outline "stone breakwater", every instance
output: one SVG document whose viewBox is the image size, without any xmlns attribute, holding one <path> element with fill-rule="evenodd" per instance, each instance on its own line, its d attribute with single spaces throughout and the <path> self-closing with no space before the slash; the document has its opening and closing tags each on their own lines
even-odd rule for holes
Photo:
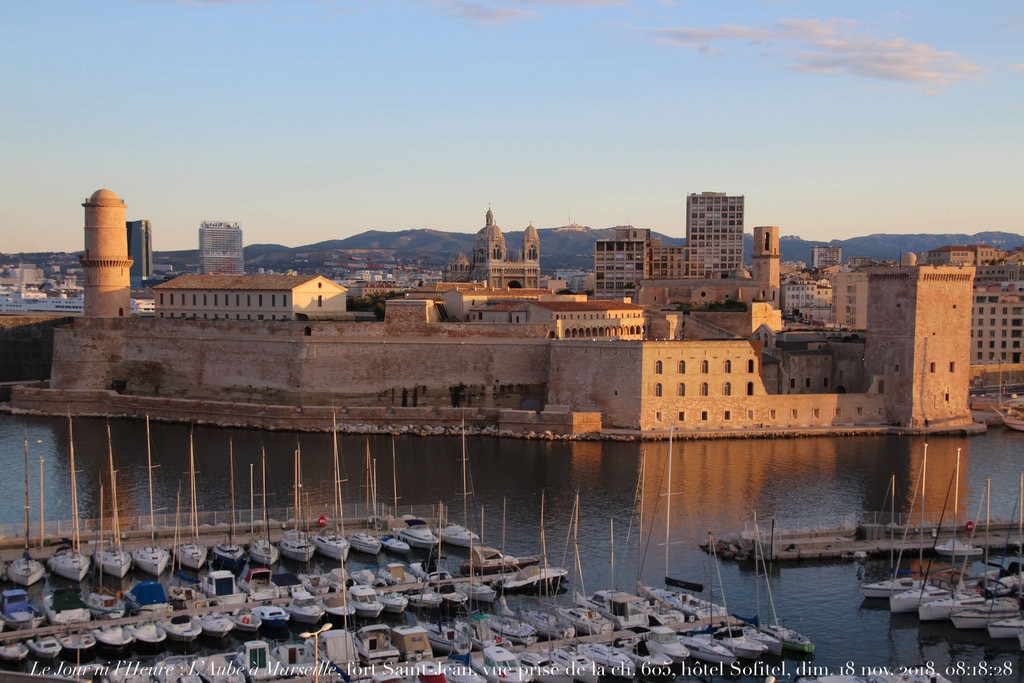
<svg viewBox="0 0 1024 683">
<path fill-rule="evenodd" d="M 337 431 L 344 434 L 386 434 L 428 437 L 467 434 L 504 438 L 575 441 L 640 441 L 669 439 L 668 427 L 662 430 L 604 429 L 600 413 L 571 411 L 565 406 L 549 405 L 540 411 L 497 408 L 356 406 L 335 407 L 320 405 L 280 405 L 126 395 L 104 390 L 58 390 L 38 387 L 20 386 L 14 388 L 10 404 L 0 404 L 0 411 L 18 415 L 71 416 L 139 419 L 234 428 L 319 432 Z M 832 427 L 729 429 L 719 427 L 682 429 L 675 427 L 674 438 L 683 440 L 862 436 L 866 435 L 951 433 L 959 435 L 982 434 L 987 428 L 983 422 L 963 427 L 904 428 L 892 426 L 860 427 L 842 426 Z"/>
</svg>

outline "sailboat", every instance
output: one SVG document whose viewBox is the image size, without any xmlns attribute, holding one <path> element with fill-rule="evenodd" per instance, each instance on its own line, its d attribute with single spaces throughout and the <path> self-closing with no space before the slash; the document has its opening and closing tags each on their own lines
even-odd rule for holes
<svg viewBox="0 0 1024 683">
<path fill-rule="evenodd" d="M 301 488 L 302 484 L 300 451 L 297 446 L 294 456 L 294 488 L 295 510 L 295 525 L 293 529 L 286 530 L 279 545 L 280 554 L 289 559 L 301 562 L 308 562 L 312 557 L 316 549 L 309 541 L 306 531 L 302 530 L 300 526 L 303 522 L 303 509 L 301 497 Z"/>
<path fill-rule="evenodd" d="M 890 489 L 891 493 L 890 548 L 890 579 L 860 584 L 861 595 L 865 598 L 873 598 L 888 599 L 892 594 L 920 588 L 923 582 L 921 579 L 900 575 L 900 565 L 909 527 L 904 527 L 904 533 L 899 552 L 894 559 L 895 540 L 894 533 L 896 525 L 895 508 L 895 475 L 892 475 Z M 914 486 L 914 493 L 908 513 L 908 517 L 912 513 L 917 494 L 918 487 Z"/>
<path fill-rule="evenodd" d="M 90 565 L 90 558 L 80 552 L 80 533 L 74 450 L 74 444 L 71 417 L 68 413 L 70 476 L 73 534 L 70 545 L 65 545 L 57 549 L 55 553 L 48 559 L 47 566 L 52 573 L 75 582 L 81 582 L 89 571 Z"/>
<path fill-rule="evenodd" d="M 382 549 L 382 543 L 379 537 L 367 531 L 360 531 L 350 534 L 348 538 L 351 549 L 370 555 L 378 555 Z M 376 513 L 376 480 L 371 461 L 368 439 L 366 445 L 366 496 L 367 524 L 373 523 Z"/>
<path fill-rule="evenodd" d="M 28 550 L 29 546 L 30 525 L 29 484 L 29 474 L 28 440 L 26 434 L 24 440 L 25 466 L 25 481 L 24 485 L 25 497 L 24 505 L 25 517 L 25 539 L 23 555 L 9 563 L 7 570 L 7 578 L 18 585 L 29 586 L 37 582 L 43 578 L 44 570 L 42 563 L 31 557 Z"/>
<path fill-rule="evenodd" d="M 478 535 L 466 526 L 457 524 L 448 524 L 439 531 L 440 540 L 449 545 L 459 547 L 468 548 L 475 544 L 479 544 L 480 539 Z M 467 473 L 467 457 L 465 435 L 465 428 L 463 423 L 461 439 L 462 445 L 462 480 L 463 518 L 464 524 L 468 524 L 468 513 L 467 500 L 470 495 Z"/>
<path fill-rule="evenodd" d="M 155 544 L 156 536 L 153 502 L 153 494 L 151 448 L 150 424 L 148 414 L 146 420 L 147 450 L 147 467 L 149 491 L 150 545 L 134 549 L 131 554 L 136 567 L 147 573 L 158 576 L 165 570 L 170 560 L 170 553 L 165 549 Z"/>
<path fill-rule="evenodd" d="M 250 562 L 270 567 L 279 561 L 279 549 L 270 541 L 267 513 L 267 509 L 265 450 L 261 449 L 262 503 L 263 523 L 262 528 L 263 534 L 254 538 L 249 544 Z"/>
<path fill-rule="evenodd" d="M 189 472 L 191 499 L 190 522 L 192 534 L 192 540 L 183 542 L 175 547 L 176 558 L 180 566 L 196 570 L 201 569 L 206 563 L 208 555 L 208 547 L 199 541 L 194 454 L 194 445 L 193 436 L 190 431 L 189 448 Z"/>
<path fill-rule="evenodd" d="M 781 642 L 781 647 L 785 650 L 804 653 L 810 653 L 814 651 L 814 643 L 809 637 L 782 624 L 779 620 L 776 610 L 767 568 L 761 545 L 756 513 L 754 515 L 755 546 L 755 574 L 757 574 L 758 564 L 763 571 L 771 614 L 771 621 L 767 624 L 757 625 L 758 630 Z"/>
<path fill-rule="evenodd" d="M 215 545 L 212 552 L 213 556 L 213 563 L 215 567 L 232 571 L 238 571 L 244 565 L 246 558 L 245 550 L 233 540 L 233 534 L 235 518 L 235 499 L 233 457 L 233 440 L 229 438 L 229 467 L 230 517 L 227 541 Z"/>
<path fill-rule="evenodd" d="M 959 477 L 960 454 L 961 450 L 959 447 L 957 451 L 955 473 L 953 522 L 951 539 L 945 543 L 935 546 L 934 551 L 937 555 L 948 558 L 978 557 L 984 553 L 983 549 L 965 542 L 957 541 L 956 536 L 958 505 Z"/>
<path fill-rule="evenodd" d="M 108 447 L 108 456 L 110 472 L 112 503 L 112 539 L 110 548 L 103 548 L 101 543 L 101 549 L 96 552 L 94 560 L 100 567 L 103 573 L 119 578 L 123 578 L 131 568 L 132 558 L 130 554 L 124 550 L 121 543 L 116 490 L 115 472 L 113 460 L 110 428 L 108 423 L 107 427 Z M 102 517 L 102 507 L 99 513 Z"/>
<path fill-rule="evenodd" d="M 339 453 L 337 439 L 337 425 L 334 421 L 332 430 L 333 438 L 334 507 L 333 511 L 334 531 L 324 530 L 311 536 L 316 551 L 330 559 L 340 561 L 347 559 L 350 545 L 344 534 L 341 489 L 341 480 L 339 464 Z"/>
</svg>

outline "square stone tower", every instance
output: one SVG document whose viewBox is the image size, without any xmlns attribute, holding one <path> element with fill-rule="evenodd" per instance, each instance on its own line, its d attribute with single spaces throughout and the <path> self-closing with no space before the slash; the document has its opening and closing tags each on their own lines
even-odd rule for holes
<svg viewBox="0 0 1024 683">
<path fill-rule="evenodd" d="M 873 272 L 869 274 L 867 334 L 865 349 L 865 369 L 871 383 L 868 392 L 884 394 L 888 422 L 905 427 L 949 426 L 968 425 L 972 422 L 969 406 L 969 371 L 971 332 L 971 313 L 974 267 L 911 266 Z"/>
</svg>

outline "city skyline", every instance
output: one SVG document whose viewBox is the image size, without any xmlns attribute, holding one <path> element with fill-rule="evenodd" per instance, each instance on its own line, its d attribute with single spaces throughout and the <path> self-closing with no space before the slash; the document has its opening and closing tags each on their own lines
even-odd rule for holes
<svg viewBox="0 0 1024 683">
<path fill-rule="evenodd" d="M 685 235 L 687 194 L 717 191 L 746 197 L 745 226 L 779 225 L 782 234 L 823 241 L 876 233 L 1024 232 L 1024 211 L 1015 200 L 1024 140 L 1024 59 L 1017 48 L 1024 32 L 1024 7 L 1008 1 L 978 5 L 809 2 L 684 3 L 674 0 L 293 0 L 121 0 L 105 3 L 4 3 L 0 23 L 10 28 L 0 50 L 9 66 L 0 79 L 8 96 L 0 117 L 7 138 L 0 176 L 8 189 L 2 211 L 4 252 L 73 251 L 81 249 L 81 203 L 99 188 L 110 188 L 128 204 L 127 219 L 152 221 L 154 250 L 195 249 L 198 225 L 214 219 L 240 223 L 247 244 L 270 243 L 298 246 L 375 230 L 425 228 L 469 234 L 482 227 L 482 206 L 491 205 L 503 230 L 554 227 L 574 222 L 598 229 L 628 224 L 678 238 Z"/>
</svg>

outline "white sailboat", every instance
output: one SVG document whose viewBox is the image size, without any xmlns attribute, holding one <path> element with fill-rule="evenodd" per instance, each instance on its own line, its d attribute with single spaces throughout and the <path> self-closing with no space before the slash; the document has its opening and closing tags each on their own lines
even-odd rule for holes
<svg viewBox="0 0 1024 683">
<path fill-rule="evenodd" d="M 37 582 L 43 578 L 44 572 L 43 564 L 29 555 L 30 514 L 29 493 L 29 474 L 28 440 L 26 432 L 24 440 L 25 466 L 25 481 L 24 485 L 25 499 L 24 503 L 25 521 L 25 539 L 23 555 L 11 561 L 7 568 L 7 578 L 14 583 L 27 587 Z M 42 478 L 39 485 L 42 486 Z"/>
<path fill-rule="evenodd" d="M 52 573 L 75 582 L 81 582 L 89 571 L 90 565 L 90 558 L 80 552 L 80 532 L 74 450 L 74 443 L 71 417 L 68 413 L 69 445 L 70 479 L 73 535 L 70 546 L 66 545 L 58 549 L 47 561 L 47 566 Z"/>
<path fill-rule="evenodd" d="M 110 428 L 107 424 L 108 452 L 111 485 L 112 509 L 112 536 L 110 548 L 102 547 L 96 552 L 94 560 L 99 565 L 103 573 L 122 579 L 132 567 L 132 557 L 123 547 L 121 542 L 117 502 L 116 483 L 111 441 Z M 100 514 L 102 519 L 102 508 Z"/>
<path fill-rule="evenodd" d="M 269 530 L 267 512 L 267 507 L 265 451 L 261 449 L 262 507 L 262 513 L 263 522 L 261 535 L 254 537 L 250 543 L 249 552 L 251 562 L 269 567 L 277 563 L 279 559 L 279 549 L 269 540 Z"/>
<path fill-rule="evenodd" d="M 147 454 L 147 465 L 149 498 L 150 544 L 146 546 L 134 549 L 131 554 L 135 566 L 146 573 L 158 576 L 167 568 L 170 560 L 170 553 L 164 548 L 156 545 L 155 539 L 156 535 L 153 502 L 152 466 L 151 449 L 151 442 L 149 416 L 147 414 L 146 420 Z"/>
<path fill-rule="evenodd" d="M 890 595 L 922 587 L 922 580 L 908 576 L 900 576 L 900 568 L 903 552 L 910 526 L 905 526 L 899 553 L 894 556 L 894 535 L 890 533 L 890 578 L 879 581 L 860 584 L 860 589 L 862 596 L 869 599 L 888 599 Z M 894 530 L 896 525 L 895 510 L 895 475 L 892 475 L 890 488 L 891 496 L 891 514 L 890 527 Z M 918 487 L 915 486 L 908 515 L 912 514 L 917 495 Z M 927 444 L 925 444 L 925 458 L 927 449 Z"/>
<path fill-rule="evenodd" d="M 370 525 L 376 521 L 377 507 L 375 471 L 371 460 L 368 439 L 366 445 L 365 467 L 366 471 L 366 498 L 367 524 Z M 350 534 L 348 538 L 351 549 L 370 555 L 379 555 L 383 546 L 379 537 L 367 531 L 361 531 Z"/>
<path fill-rule="evenodd" d="M 332 430 L 333 440 L 333 469 L 334 481 L 333 530 L 325 530 L 310 536 L 317 552 L 329 559 L 340 561 L 347 559 L 350 548 L 349 540 L 345 537 L 344 529 L 341 490 L 341 477 L 339 465 L 339 453 L 337 439 L 337 425 L 334 421 Z"/>
<path fill-rule="evenodd" d="M 943 557 L 954 559 L 969 557 L 977 557 L 983 554 L 983 549 L 966 542 L 958 541 L 956 537 L 956 531 L 958 523 L 958 501 L 959 481 L 960 447 L 957 451 L 955 473 L 953 522 L 951 539 L 945 543 L 935 546 L 934 552 Z"/>
<path fill-rule="evenodd" d="M 208 547 L 199 540 L 194 454 L 194 447 L 193 436 L 190 431 L 189 444 L 189 465 L 191 502 L 190 515 L 190 527 L 192 534 L 192 539 L 179 544 L 175 549 L 176 557 L 179 565 L 195 570 L 199 570 L 205 566 L 208 555 Z"/>
<path fill-rule="evenodd" d="M 463 424 L 461 439 L 462 447 L 462 486 L 463 508 L 463 525 L 450 523 L 440 529 L 438 535 L 443 542 L 452 546 L 468 548 L 475 544 L 479 544 L 480 540 L 479 536 L 468 527 L 468 499 L 471 494 L 468 481 L 467 468 L 467 457 L 465 437 L 465 429 Z"/>
<path fill-rule="evenodd" d="M 312 557 L 316 549 L 309 541 L 306 531 L 300 528 L 304 521 L 303 516 L 303 507 L 301 497 L 301 489 L 302 485 L 300 451 L 297 447 L 294 456 L 294 477 L 295 525 L 293 529 L 286 530 L 279 545 L 280 554 L 289 559 L 301 562 L 308 562 Z"/>
<path fill-rule="evenodd" d="M 214 566 L 236 572 L 244 565 L 246 557 L 245 552 L 241 545 L 234 542 L 233 535 L 235 519 L 235 502 L 233 456 L 233 440 L 229 438 L 229 473 L 230 517 L 227 541 L 216 544 L 212 550 Z"/>
</svg>

